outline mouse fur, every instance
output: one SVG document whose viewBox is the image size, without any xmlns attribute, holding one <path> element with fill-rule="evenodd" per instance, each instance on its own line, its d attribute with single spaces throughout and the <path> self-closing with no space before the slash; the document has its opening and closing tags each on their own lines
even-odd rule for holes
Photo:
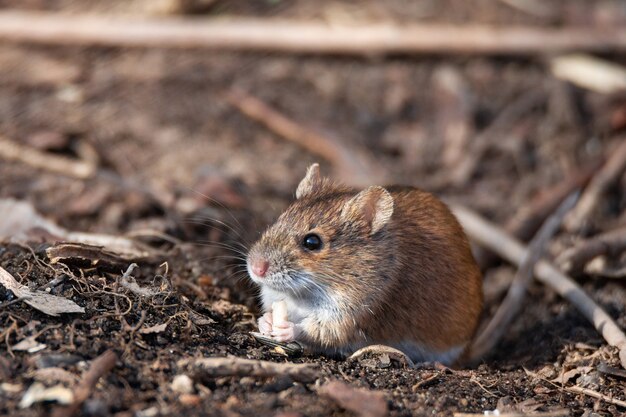
<svg viewBox="0 0 626 417">
<path fill-rule="evenodd" d="M 283 300 L 287 303 L 288 320 L 291 327 L 289 335 L 313 352 L 347 355 L 362 347 L 373 344 L 384 344 L 401 350 L 415 361 L 437 361 L 448 364 L 458 359 L 475 333 L 482 307 L 482 278 L 463 229 L 445 204 L 430 193 L 411 187 L 398 186 L 386 187 L 373 186 L 360 191 L 336 184 L 320 175 L 318 164 L 313 164 L 296 190 L 296 199 L 264 233 L 248 254 L 248 270 L 251 277 L 260 287 L 262 306 L 267 318 L 273 302 Z M 310 250 L 303 246 L 303 239 L 312 233 L 321 239 L 322 248 Z M 253 266 L 261 262 L 265 265 L 264 276 L 255 273 Z"/>
</svg>

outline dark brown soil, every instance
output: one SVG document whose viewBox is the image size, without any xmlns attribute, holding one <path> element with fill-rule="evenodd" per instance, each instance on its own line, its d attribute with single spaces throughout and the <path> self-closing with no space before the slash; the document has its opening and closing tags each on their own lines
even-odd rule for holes
<svg viewBox="0 0 626 417">
<path fill-rule="evenodd" d="M 18 409 L 23 394 L 36 379 L 52 386 L 42 369 L 59 368 L 79 378 L 92 360 L 110 348 L 119 356 L 115 368 L 104 376 L 79 413 L 92 416 L 214 415 L 218 416 L 299 415 L 304 416 L 353 415 L 319 392 L 319 386 L 332 379 L 383 392 L 391 416 L 427 416 L 491 410 L 545 411 L 566 408 L 572 416 L 623 415 L 625 408 L 562 389 L 575 384 L 620 399 L 626 398 L 625 380 L 597 371 L 598 364 L 619 365 L 617 354 L 573 307 L 545 287 L 534 283 L 521 313 L 494 352 L 478 367 L 452 370 L 429 364 L 410 370 L 374 359 L 354 362 L 322 357 L 286 358 L 259 344 L 247 333 L 255 328 L 255 291 L 247 281 L 238 253 L 223 246 L 249 245 L 289 202 L 308 164 L 320 159 L 253 122 L 227 104 L 221 93 L 232 87 L 242 88 L 296 121 L 373 155 L 396 183 L 414 184 L 471 207 L 502 225 L 539 193 L 597 158 L 624 133 L 624 96 L 589 92 L 554 78 L 543 58 L 490 57 L 409 57 L 361 58 L 102 48 L 52 47 L 0 44 L 0 135 L 42 151 L 75 158 L 93 154 L 103 175 L 85 181 L 35 169 L 25 164 L 0 160 L 0 197 L 29 200 L 38 211 L 67 229 L 120 235 L 148 228 L 176 237 L 176 244 L 154 237 L 150 243 L 164 255 L 141 264 L 134 275 L 141 286 L 161 289 L 158 295 L 143 298 L 118 285 L 122 272 L 74 265 L 50 265 L 45 250 L 53 243 L 0 244 L 0 266 L 34 290 L 61 276 L 65 278 L 50 291 L 84 306 L 86 314 L 50 317 L 14 299 L 13 294 L 0 285 L 0 415 L 46 416 L 64 408 L 50 402 Z M 216 15 L 311 17 L 341 21 L 427 21 L 543 25 L 626 24 L 626 10 L 620 1 L 553 1 L 549 17 L 535 17 L 494 0 L 471 2 L 431 1 L 399 2 L 216 1 L 205 13 Z M 467 103 L 467 123 L 476 135 L 491 129 L 487 149 L 469 178 L 458 186 L 445 179 L 449 168 L 442 163 L 444 106 L 451 103 L 436 86 L 442 71 L 452 71 L 465 85 L 459 94 Z M 192 393 L 182 394 L 172 389 L 173 377 L 184 372 L 180 360 L 225 355 L 282 362 L 313 363 L 321 367 L 318 381 L 305 384 L 287 378 L 228 377 L 196 379 Z M 626 176 L 622 176 L 594 213 L 583 233 L 589 236 L 625 224 Z M 626 291 L 622 281 L 581 276 L 580 281 L 591 296 L 614 317 L 622 328 L 626 327 Z M 75 11 L 141 13 L 141 6 L 126 9 L 123 2 L 32 1 L 0 1 L 2 6 Z M 505 264 L 492 264 L 485 272 L 486 316 L 496 310 L 516 270 Z M 14 345 L 32 335 L 46 347 L 35 354 L 11 349 Z M 550 250 L 553 256 L 581 236 L 562 233 Z M 502 113 L 524 99 L 529 104 L 501 119 Z M 555 379 L 562 373 L 578 369 L 564 385 Z M 145 334 L 145 329 L 167 323 L 166 330 Z M 326 174 L 336 173 L 331 166 L 320 160 Z M 172 199 L 165 206 L 159 197 Z"/>
</svg>

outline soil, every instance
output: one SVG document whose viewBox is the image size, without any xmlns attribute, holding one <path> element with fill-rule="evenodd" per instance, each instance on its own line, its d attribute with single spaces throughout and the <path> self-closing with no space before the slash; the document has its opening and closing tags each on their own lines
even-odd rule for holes
<svg viewBox="0 0 626 417">
<path fill-rule="evenodd" d="M 84 306 L 86 313 L 52 317 L 35 310 L 0 285 L 0 415 L 40 416 L 63 412 L 64 407 L 49 401 L 19 409 L 22 394 L 36 381 L 75 387 L 92 360 L 111 348 L 118 355 L 116 366 L 103 376 L 78 413 L 84 416 L 216 415 L 346 416 L 357 414 L 319 388 L 333 379 L 382 393 L 390 416 L 451 415 L 456 412 L 479 413 L 489 410 L 535 412 L 565 409 L 573 416 L 619 416 L 625 408 L 563 388 L 576 385 L 619 399 L 626 398 L 624 378 L 597 370 L 600 363 L 619 368 L 619 357 L 575 308 L 538 283 L 531 286 L 525 306 L 495 350 L 478 366 L 454 369 L 426 363 L 412 370 L 377 356 L 358 361 L 312 356 L 288 358 L 252 338 L 258 306 L 241 261 L 246 249 L 289 202 L 307 166 L 320 159 L 239 113 L 222 98 L 232 86 L 246 91 L 298 122 L 372 156 L 395 182 L 415 185 L 468 206 L 501 225 L 529 204 L 533 197 L 606 153 L 624 134 L 626 103 L 622 94 L 596 94 L 554 78 L 544 58 L 427 56 L 358 58 L 146 49 L 87 48 L 0 44 L 0 135 L 46 153 L 95 161 L 101 175 L 85 180 L 33 168 L 21 162 L 0 161 L 0 197 L 27 200 L 45 217 L 70 230 L 124 235 L 148 229 L 174 239 L 144 238 L 161 255 L 141 262 L 133 275 L 140 286 L 158 293 L 142 297 L 119 283 L 124 270 L 67 263 L 51 264 L 45 251 L 55 243 L 48 239 L 0 244 L 0 265 L 30 289 L 43 288 L 56 279 L 49 291 Z M 202 11 L 208 15 L 272 16 L 346 21 L 413 21 L 542 25 L 540 26 L 626 24 L 626 10 L 621 2 L 549 2 L 550 13 L 542 17 L 517 10 L 504 1 L 448 2 L 381 2 L 217 1 Z M 188 393 L 171 386 L 176 375 L 185 374 L 184 360 L 227 355 L 283 363 L 308 363 L 318 366 L 319 378 L 308 384 L 287 377 L 197 377 Z M 448 179 L 452 165 L 443 162 L 446 128 L 452 117 L 471 130 L 470 138 L 488 132 L 487 146 L 476 167 L 460 183 Z M 577 240 L 626 224 L 626 176 L 620 177 L 579 234 L 561 233 L 550 247 L 552 257 Z M 578 278 L 586 291 L 624 328 L 626 324 L 626 291 L 622 281 L 583 275 Z M 144 13 L 142 2 L 33 2 L 0 1 L 4 7 L 107 13 Z M 494 263 L 485 268 L 486 318 L 495 311 L 516 271 L 508 264 Z M 12 348 L 29 336 L 45 347 L 33 353 Z M 459 82 L 450 94 L 440 80 L 451 76 Z M 340 176 L 330 164 L 320 160 L 324 173 Z M 606 56 L 614 62 L 624 64 L 624 56 Z"/>
</svg>

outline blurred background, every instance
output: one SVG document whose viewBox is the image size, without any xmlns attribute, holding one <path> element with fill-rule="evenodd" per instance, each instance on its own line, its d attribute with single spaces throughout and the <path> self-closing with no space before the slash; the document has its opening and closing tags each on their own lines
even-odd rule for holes
<svg viewBox="0 0 626 417">
<path fill-rule="evenodd" d="M 351 185 L 402 183 L 417 186 L 474 209 L 524 240 L 530 239 L 542 221 L 569 192 L 586 184 L 624 142 L 626 121 L 626 3 L 619 0 L 584 1 L 498 0 L 442 1 L 159 0 L 87 1 L 59 0 L 0 0 L 0 197 L 27 200 L 39 212 L 67 229 L 112 234 L 126 234 L 148 229 L 189 243 L 179 269 L 173 269 L 197 296 L 197 289 L 255 310 L 253 294 L 233 276 L 233 265 L 219 258 L 225 250 L 212 243 L 250 244 L 290 201 L 308 165 L 319 161 L 325 174 Z M 526 308 L 492 361 L 506 364 L 564 361 L 564 343 L 601 343 L 591 326 L 552 293 L 533 286 L 529 295 L 539 302 Z M 587 216 L 571 225 L 549 248 L 553 256 L 580 240 L 626 225 L 626 178 L 621 167 Z M 581 271 L 586 289 L 625 326 L 623 284 L 604 275 L 594 280 Z M 482 253 L 488 312 L 494 312 L 516 270 Z M 377 34 L 382 26 L 399 34 L 386 44 L 353 41 L 356 46 L 332 47 L 338 38 L 351 45 L 350 29 Z M 299 50 L 298 42 L 310 23 L 313 37 L 339 27 L 337 38 L 322 37 Z M 539 205 L 545 209 L 529 228 L 514 224 Z M 253 46 L 257 27 L 270 28 L 261 45 Z M 218 21 L 218 29 L 204 38 L 195 34 Z M 421 34 L 417 47 L 401 34 Z M 620 271 L 620 258 L 615 256 L 611 271 Z M 488 31 L 495 26 L 506 33 Z"/>
</svg>

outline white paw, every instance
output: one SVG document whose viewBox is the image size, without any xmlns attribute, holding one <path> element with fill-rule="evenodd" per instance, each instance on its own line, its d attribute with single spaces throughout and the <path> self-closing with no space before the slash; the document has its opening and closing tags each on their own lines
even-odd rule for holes
<svg viewBox="0 0 626 417">
<path fill-rule="evenodd" d="M 292 322 L 287 321 L 283 322 L 274 324 L 271 335 L 276 341 L 285 343 L 295 341 L 296 335 L 295 328 L 295 324 Z"/>
<path fill-rule="evenodd" d="M 268 312 L 258 319 L 258 325 L 260 333 L 264 335 L 271 335 L 272 331 L 272 324 L 273 320 L 271 312 Z"/>
</svg>

